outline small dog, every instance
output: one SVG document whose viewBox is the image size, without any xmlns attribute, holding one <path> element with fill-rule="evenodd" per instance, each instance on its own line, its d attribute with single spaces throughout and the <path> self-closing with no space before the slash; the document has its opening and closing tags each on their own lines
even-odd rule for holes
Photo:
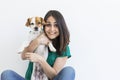
<svg viewBox="0 0 120 80">
<path fill-rule="evenodd" d="M 48 46 L 50 50 L 50 51 L 55 52 L 56 52 L 56 50 L 52 44 L 52 43 L 47 37 L 46 35 L 45 37 L 45 34 L 43 30 L 43 25 L 45 25 L 46 24 L 43 18 L 41 17 L 31 17 L 33 18 L 28 18 L 26 24 L 26 26 L 31 28 L 31 32 L 30 30 L 28 40 L 25 41 L 19 51 L 20 54 L 25 48 L 29 46 L 30 42 L 34 39 L 39 36 L 42 36 L 40 40 L 42 42 L 47 41 L 48 45 L 46 45 L 40 44 L 34 52 L 40 55 L 46 59 L 47 59 L 48 53 Z M 33 70 L 31 78 L 31 80 L 48 80 L 47 76 L 46 75 L 40 65 L 41 64 L 35 63 L 33 65 Z"/>
</svg>

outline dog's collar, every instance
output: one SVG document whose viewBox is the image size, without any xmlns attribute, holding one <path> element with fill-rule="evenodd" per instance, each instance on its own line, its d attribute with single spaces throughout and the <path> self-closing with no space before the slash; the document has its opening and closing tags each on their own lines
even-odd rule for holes
<svg viewBox="0 0 120 80">
<path fill-rule="evenodd" d="M 37 34 L 40 32 L 31 31 L 28 33 Z"/>
<path fill-rule="evenodd" d="M 40 34 L 44 32 L 42 31 L 30 31 L 29 33 L 36 34 Z"/>
</svg>

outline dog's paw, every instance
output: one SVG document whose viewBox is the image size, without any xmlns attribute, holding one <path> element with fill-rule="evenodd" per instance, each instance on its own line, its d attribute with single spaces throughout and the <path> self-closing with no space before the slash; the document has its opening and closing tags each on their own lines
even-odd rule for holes
<svg viewBox="0 0 120 80">
<path fill-rule="evenodd" d="M 56 52 L 56 49 L 54 47 L 50 47 L 50 49 L 52 52 Z"/>
<path fill-rule="evenodd" d="M 48 46 L 50 50 L 50 51 L 55 52 L 56 52 L 56 50 L 50 41 L 48 44 Z"/>
</svg>

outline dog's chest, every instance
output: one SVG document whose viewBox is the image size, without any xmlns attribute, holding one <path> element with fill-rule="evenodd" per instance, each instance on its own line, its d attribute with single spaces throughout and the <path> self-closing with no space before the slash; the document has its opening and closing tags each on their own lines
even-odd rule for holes
<svg viewBox="0 0 120 80">
<path fill-rule="evenodd" d="M 48 47 L 44 45 L 39 45 L 35 51 L 35 53 L 39 54 L 40 55 L 46 59 L 47 59 L 48 53 Z"/>
<path fill-rule="evenodd" d="M 40 35 L 40 32 L 34 32 L 30 31 L 29 34 L 29 38 L 28 36 L 29 40 L 33 40 L 34 39 L 39 35 Z"/>
<path fill-rule="evenodd" d="M 44 45 L 45 44 L 39 44 L 39 45 L 35 51 L 35 53 L 39 54 L 40 55 L 46 59 L 47 59 L 48 53 L 48 46 Z M 30 32 L 29 39 L 31 41 L 36 38 L 36 37 L 40 35 L 42 37 L 39 39 L 41 43 L 44 43 L 42 42 L 46 41 L 47 37 L 45 36 L 44 36 L 43 32 Z"/>
</svg>

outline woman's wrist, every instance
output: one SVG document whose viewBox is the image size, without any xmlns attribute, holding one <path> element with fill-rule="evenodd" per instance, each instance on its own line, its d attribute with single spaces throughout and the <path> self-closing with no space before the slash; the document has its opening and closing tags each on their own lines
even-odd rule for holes
<svg viewBox="0 0 120 80">
<path fill-rule="evenodd" d="M 43 62 L 44 64 L 45 60 L 41 55 L 40 57 L 39 55 L 37 63 L 38 62 L 41 66 Z"/>
</svg>

